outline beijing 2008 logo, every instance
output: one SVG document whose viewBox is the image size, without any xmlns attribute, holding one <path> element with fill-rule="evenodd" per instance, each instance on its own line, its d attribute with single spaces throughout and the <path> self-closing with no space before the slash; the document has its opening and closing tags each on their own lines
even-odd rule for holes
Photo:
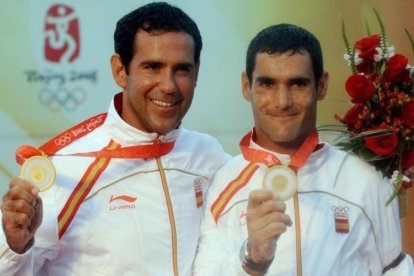
<svg viewBox="0 0 414 276">
<path fill-rule="evenodd" d="M 66 5 L 60 4 L 56 4 L 49 8 L 46 15 L 44 30 L 44 55 L 46 60 L 56 63 L 65 62 L 71 63 L 78 58 L 80 51 L 79 21 L 75 14 L 74 9 Z"/>
<path fill-rule="evenodd" d="M 64 4 L 54 4 L 49 6 L 43 11 L 45 15 L 41 22 L 33 32 L 37 34 L 40 30 L 41 35 L 36 35 L 35 43 L 42 47 L 37 47 L 40 60 L 36 68 L 27 69 L 24 71 L 28 83 L 37 84 L 41 86 L 38 92 L 39 103 L 46 107 L 51 112 L 72 112 L 77 110 L 77 108 L 87 101 L 87 90 L 97 83 L 98 77 L 98 71 L 93 68 L 86 68 L 82 63 L 76 62 L 81 56 L 81 43 L 80 39 L 81 35 L 80 20 L 74 8 Z"/>
</svg>

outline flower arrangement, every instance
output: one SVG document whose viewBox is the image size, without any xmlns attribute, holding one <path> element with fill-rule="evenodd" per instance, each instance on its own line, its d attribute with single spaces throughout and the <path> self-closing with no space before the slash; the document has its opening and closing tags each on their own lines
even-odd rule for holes
<svg viewBox="0 0 414 276">
<path fill-rule="evenodd" d="M 394 195 L 388 200 L 387 204 L 404 189 L 409 188 L 411 181 L 403 174 L 414 165 L 414 67 L 408 64 L 408 59 L 403 55 L 395 52 L 394 47 L 388 44 L 384 27 L 378 12 L 374 10 L 375 14 L 380 26 L 380 34 L 369 34 L 365 37 L 358 40 L 352 48 L 347 40 L 344 23 L 342 27 L 343 36 L 346 47 L 345 58 L 351 68 L 352 73 L 346 81 L 345 88 L 353 104 L 343 117 L 336 115 L 335 117 L 341 124 L 340 135 L 335 144 L 344 150 L 352 152 L 371 163 L 385 175 L 390 177 L 395 189 Z M 405 31 L 414 51 L 414 43 L 409 31 Z"/>
</svg>

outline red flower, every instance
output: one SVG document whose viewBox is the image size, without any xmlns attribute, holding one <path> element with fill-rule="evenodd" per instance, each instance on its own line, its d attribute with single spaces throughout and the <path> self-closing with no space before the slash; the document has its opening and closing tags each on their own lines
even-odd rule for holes
<svg viewBox="0 0 414 276">
<path fill-rule="evenodd" d="M 359 56 L 361 58 L 365 61 L 374 61 L 374 57 L 377 53 L 376 47 L 380 47 L 380 35 L 376 34 L 371 36 L 363 38 L 357 41 L 355 45 L 355 48 L 360 51 Z"/>
<path fill-rule="evenodd" d="M 355 74 L 350 76 L 347 80 L 345 84 L 345 88 L 351 98 L 352 103 L 363 103 L 368 100 L 371 99 L 374 94 L 376 89 L 372 82 L 370 81 L 363 75 L 362 75 Z"/>
<path fill-rule="evenodd" d="M 360 64 L 356 65 L 357 71 L 361 73 L 367 74 L 371 74 L 374 68 L 374 65 L 373 67 L 372 62 L 361 62 Z"/>
<path fill-rule="evenodd" d="M 394 46 L 388 44 L 384 28 L 378 13 L 375 14 L 380 24 L 380 34 L 366 36 L 358 40 L 353 46 L 347 40 L 344 27 L 343 34 L 346 46 L 346 58 L 353 74 L 346 80 L 345 88 L 351 100 L 354 105 L 348 110 L 343 118 L 336 117 L 341 123 L 342 130 L 345 130 L 347 138 L 339 141 L 338 146 L 344 150 L 350 150 L 373 165 L 386 176 L 393 177 L 395 193 L 387 202 L 391 201 L 400 190 L 414 184 L 414 180 L 409 182 L 402 181 L 400 177 L 395 178 L 395 171 L 407 174 L 407 168 L 414 168 L 414 97 L 413 93 L 414 81 L 414 72 L 406 56 L 399 54 L 394 54 Z M 366 132 L 370 130 L 374 132 Z"/>
<path fill-rule="evenodd" d="M 410 126 L 414 125 L 414 101 L 408 101 L 410 102 L 406 102 L 403 106 L 403 110 L 402 114 L 401 119 L 403 123 Z"/>
<path fill-rule="evenodd" d="M 393 82 L 399 82 L 409 77 L 409 72 L 406 68 L 406 67 L 408 63 L 408 59 L 404 56 L 399 54 L 396 54 L 393 56 L 387 61 L 386 66 L 385 77 L 389 80 Z"/>
<path fill-rule="evenodd" d="M 361 104 L 360 103 L 352 106 L 346 113 L 343 119 L 342 120 L 343 123 L 350 127 L 354 127 L 355 123 L 358 121 L 358 117 L 361 113 L 363 109 L 363 104 Z"/>
<path fill-rule="evenodd" d="M 367 148 L 377 155 L 386 156 L 394 154 L 397 151 L 399 142 L 398 137 L 395 133 L 389 133 L 391 134 L 387 134 L 366 138 L 365 141 Z M 380 129 L 382 128 L 377 128 Z"/>
</svg>

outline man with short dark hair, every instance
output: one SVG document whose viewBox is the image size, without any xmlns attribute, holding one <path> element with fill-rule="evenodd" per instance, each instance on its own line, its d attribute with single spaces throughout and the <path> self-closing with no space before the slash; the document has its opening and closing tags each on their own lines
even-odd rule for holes
<svg viewBox="0 0 414 276">
<path fill-rule="evenodd" d="M 212 137 L 180 127 L 181 121 L 191 105 L 200 64 L 199 60 L 202 43 L 198 28 L 194 21 L 180 9 L 165 3 L 150 3 L 131 12 L 119 20 L 115 33 L 115 54 L 110 58 L 114 80 L 123 91 L 115 96 L 108 112 L 97 115 L 69 129 L 37 149 L 26 147 L 17 152 L 18 161 L 24 162 L 22 169 L 33 169 L 27 175 L 36 179 L 52 175 L 55 167 L 56 179 L 50 188 L 41 192 L 28 181 L 21 178 L 13 178 L 10 182 L 10 187 L 3 199 L 2 210 L 3 235 L 0 236 L 0 275 L 191 275 L 198 238 L 204 195 L 212 175 L 228 158 L 219 143 Z M 31 159 L 41 163 L 30 163 Z"/>
<path fill-rule="evenodd" d="M 254 120 L 254 129 L 244 136 L 240 143 L 241 154 L 230 161 L 217 172 L 209 189 L 206 208 L 201 228 L 201 235 L 195 263 L 195 275 L 284 275 L 414 275 L 412 259 L 402 252 L 397 200 L 386 206 L 386 202 L 393 192 L 393 187 L 378 171 L 358 158 L 320 141 L 316 129 L 317 102 L 326 96 L 329 75 L 323 69 L 322 54 L 318 39 L 308 31 L 295 25 L 281 24 L 269 27 L 258 33 L 250 43 L 247 53 L 246 71 L 242 75 L 243 97 L 251 103 Z"/>
</svg>

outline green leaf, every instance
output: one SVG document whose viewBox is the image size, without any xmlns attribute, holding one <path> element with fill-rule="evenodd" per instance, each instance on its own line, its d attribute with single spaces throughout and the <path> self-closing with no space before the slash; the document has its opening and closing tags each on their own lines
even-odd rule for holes
<svg viewBox="0 0 414 276">
<path fill-rule="evenodd" d="M 381 18 L 379 14 L 375 8 L 373 8 L 373 10 L 380 26 L 381 34 L 382 49 L 384 53 L 387 53 L 388 49 L 387 48 L 387 42 L 385 28 Z"/>
<path fill-rule="evenodd" d="M 366 17 L 364 17 L 364 21 L 366 30 L 368 36 L 371 36 L 371 33 L 368 21 Z"/>
<path fill-rule="evenodd" d="M 347 133 L 351 134 L 353 132 L 348 131 L 346 126 L 344 125 L 321 125 L 321 126 L 316 127 L 317 131 L 322 131 L 339 132 Z"/>
<path fill-rule="evenodd" d="M 414 53 L 414 41 L 411 35 L 407 29 L 404 29 L 404 30 L 408 37 L 413 51 Z"/>
<path fill-rule="evenodd" d="M 347 53 L 350 57 L 350 62 L 352 74 L 356 74 L 357 72 L 355 62 L 355 50 L 351 50 L 351 48 L 348 40 L 346 35 L 345 24 L 344 19 L 342 22 L 342 34 L 344 42 L 346 47 L 346 51 Z"/>
<path fill-rule="evenodd" d="M 377 155 L 371 151 L 365 148 L 361 148 L 358 153 L 359 156 L 368 162 L 369 162 L 386 159 L 390 157 L 388 156 L 381 156 Z"/>
<path fill-rule="evenodd" d="M 340 141 L 336 143 L 335 142 L 335 147 L 336 146 L 341 149 L 348 152 L 359 152 L 359 149 L 363 147 L 363 143 L 362 143 L 359 141 L 351 141 L 347 140 L 349 141 Z"/>
<path fill-rule="evenodd" d="M 399 196 L 397 195 L 399 194 L 394 191 L 393 193 L 386 202 L 385 206 L 388 206 L 395 198 L 395 197 Z"/>
<path fill-rule="evenodd" d="M 367 139 L 365 138 L 380 136 L 393 133 L 394 132 L 390 129 L 379 129 L 375 130 L 370 130 L 362 132 L 358 134 L 352 136 L 350 139 Z"/>
<path fill-rule="evenodd" d="M 397 177 L 396 183 L 393 183 L 394 187 L 394 189 L 393 193 L 386 202 L 386 206 L 388 206 L 395 197 L 397 197 L 401 189 L 402 184 L 403 180 L 403 176 L 400 171 Z"/>
</svg>

